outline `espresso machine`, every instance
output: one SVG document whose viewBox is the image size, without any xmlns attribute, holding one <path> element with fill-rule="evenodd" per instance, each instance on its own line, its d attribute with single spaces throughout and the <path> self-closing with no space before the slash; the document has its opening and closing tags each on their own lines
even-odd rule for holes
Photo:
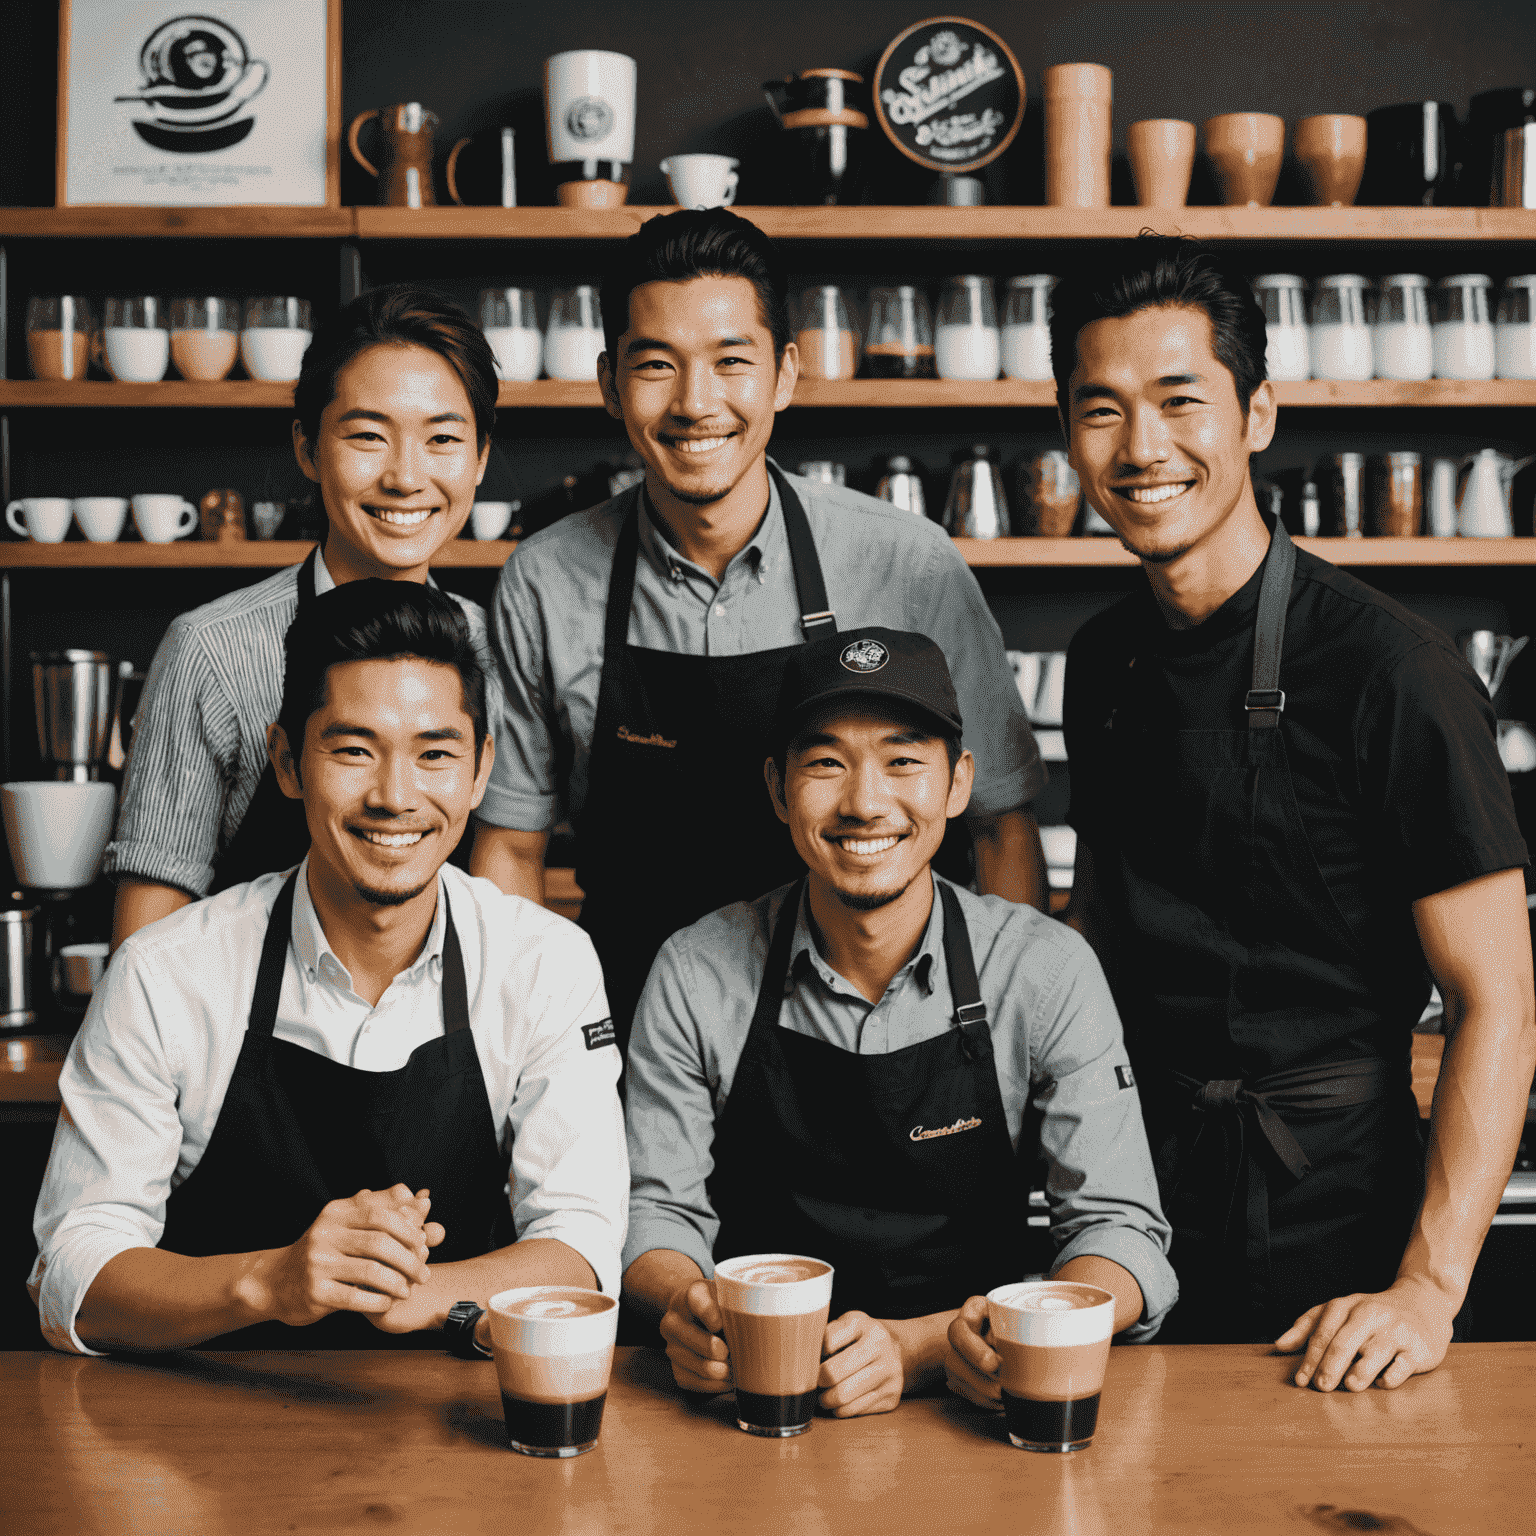
<svg viewBox="0 0 1536 1536">
<path fill-rule="evenodd" d="M 41 1001 L 79 1008 L 85 1001 L 64 990 L 60 963 L 62 952 L 77 940 L 99 938 L 85 932 L 80 894 L 94 883 L 114 822 L 117 792 L 101 771 L 123 765 L 119 719 L 123 681 L 132 674 L 132 665 L 95 650 L 70 649 L 31 654 L 39 750 L 45 778 L 0 784 L 0 810 L 11 860 L 19 887 L 4 918 L 4 1010 L 0 1012 L 0 1028 L 23 1028 L 35 1023 Z"/>
</svg>

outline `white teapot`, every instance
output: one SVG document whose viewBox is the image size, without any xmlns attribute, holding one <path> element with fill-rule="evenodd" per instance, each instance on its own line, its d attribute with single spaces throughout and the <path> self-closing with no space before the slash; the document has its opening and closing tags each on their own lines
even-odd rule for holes
<svg viewBox="0 0 1536 1536">
<path fill-rule="evenodd" d="M 1536 455 L 1514 461 L 1492 449 L 1484 449 L 1462 462 L 1467 471 L 1458 504 L 1457 531 L 1463 537 L 1511 537 L 1513 532 L 1512 491 L 1514 478 L 1522 470 L 1536 460 Z"/>
</svg>

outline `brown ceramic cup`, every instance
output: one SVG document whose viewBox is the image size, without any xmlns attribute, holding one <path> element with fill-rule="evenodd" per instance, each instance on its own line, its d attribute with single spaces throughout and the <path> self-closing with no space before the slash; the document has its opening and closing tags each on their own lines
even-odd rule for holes
<svg viewBox="0 0 1536 1536">
<path fill-rule="evenodd" d="M 1204 124 L 1206 152 L 1212 162 L 1225 206 L 1265 207 L 1271 204 L 1283 160 L 1285 127 L 1282 117 L 1259 113 L 1233 113 L 1210 118 Z"/>
<path fill-rule="evenodd" d="M 1193 123 L 1179 120 L 1157 119 L 1139 121 L 1128 126 L 1126 138 L 1127 154 L 1135 184 L 1139 206 L 1166 209 L 1180 208 L 1186 205 L 1196 146 L 1196 130 Z"/>
<path fill-rule="evenodd" d="M 1366 118 L 1346 115 L 1320 115 L 1301 119 L 1294 125 L 1293 150 L 1307 177 L 1313 204 L 1335 207 L 1352 206 L 1359 187 L 1365 163 L 1367 140 Z"/>
<path fill-rule="evenodd" d="M 557 201 L 560 206 L 587 209 L 603 209 L 620 207 L 626 202 L 628 191 L 627 184 L 604 179 L 574 180 L 559 184 L 557 188 Z"/>
</svg>

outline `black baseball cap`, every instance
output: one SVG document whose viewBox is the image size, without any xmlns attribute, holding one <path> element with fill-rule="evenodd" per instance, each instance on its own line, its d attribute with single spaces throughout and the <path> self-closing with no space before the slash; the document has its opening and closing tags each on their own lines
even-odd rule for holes
<svg viewBox="0 0 1536 1536">
<path fill-rule="evenodd" d="M 963 722 L 943 649 L 924 635 L 878 627 L 864 627 L 817 639 L 796 648 L 787 664 L 778 708 L 777 741 L 786 745 L 809 714 L 838 699 L 892 699 L 917 712 L 935 726 L 937 735 L 959 735 Z"/>
</svg>

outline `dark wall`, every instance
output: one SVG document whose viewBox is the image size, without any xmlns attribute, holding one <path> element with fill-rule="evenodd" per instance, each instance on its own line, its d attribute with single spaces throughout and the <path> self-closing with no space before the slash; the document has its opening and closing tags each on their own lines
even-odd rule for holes
<svg viewBox="0 0 1536 1536">
<path fill-rule="evenodd" d="M 503 122 L 519 127 L 524 190 L 547 202 L 540 100 L 542 59 L 559 50 L 596 46 L 632 54 L 640 66 L 634 201 L 666 201 L 657 162 L 672 152 L 715 150 L 744 159 L 743 202 L 768 185 L 774 127 L 758 86 L 763 80 L 817 64 L 869 70 L 894 34 L 934 9 L 869 0 L 672 0 L 667 5 L 611 0 L 537 6 L 522 0 L 343 0 L 343 104 L 346 115 L 409 98 L 425 102 L 441 117 L 444 147 L 460 134 Z M 1096 61 L 1114 70 L 1116 129 L 1143 117 L 1202 119 L 1220 112 L 1262 109 L 1293 120 L 1317 112 L 1355 112 L 1419 96 L 1450 100 L 1461 110 L 1476 91 L 1536 80 L 1536 9 L 1526 0 L 1396 0 L 1276 0 L 1272 3 L 1147 0 L 970 0 L 959 10 L 1001 33 L 1020 59 L 1035 99 L 1042 69 L 1057 62 Z M 57 24 L 55 7 L 42 0 L 5 6 L 5 44 L 0 50 L 0 96 L 7 104 L 0 136 L 0 204 L 52 203 Z M 1038 140 L 1026 133 L 1001 164 L 1002 191 L 1015 200 L 1039 200 Z M 366 177 L 353 166 L 344 173 L 343 202 L 372 201 Z M 900 163 L 889 151 L 885 171 Z"/>
</svg>

